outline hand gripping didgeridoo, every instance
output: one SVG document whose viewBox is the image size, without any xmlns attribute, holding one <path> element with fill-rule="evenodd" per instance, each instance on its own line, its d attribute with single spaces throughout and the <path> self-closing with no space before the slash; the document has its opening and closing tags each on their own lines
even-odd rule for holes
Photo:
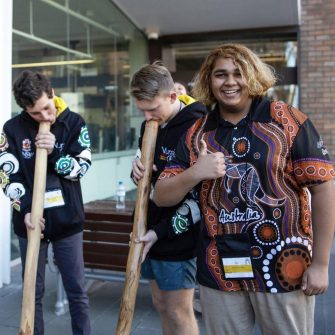
<svg viewBox="0 0 335 335">
<path fill-rule="evenodd" d="M 130 334 L 136 297 L 139 281 L 141 262 L 143 247 L 143 243 L 135 243 L 134 240 L 137 236 L 143 236 L 146 232 L 147 211 L 148 207 L 148 200 L 150 191 L 152 170 L 158 127 L 157 121 L 150 120 L 152 121 L 147 121 L 143 138 L 141 153 L 141 160 L 145 169 L 143 178 L 139 182 L 137 190 L 137 195 L 131 243 L 127 261 L 126 278 L 124 289 L 119 312 L 119 317 L 115 335 L 126 335 Z"/>
<path fill-rule="evenodd" d="M 31 221 L 34 225 L 36 229 L 27 231 L 28 237 L 28 242 L 25 265 L 21 318 L 20 329 L 20 335 L 33 335 L 34 331 L 35 301 L 35 290 L 38 258 L 39 254 L 41 229 L 39 224 L 40 218 L 43 218 L 44 202 L 44 197 L 46 185 L 47 163 L 47 149 L 36 148 L 36 153 L 34 179 L 33 194 L 32 200 Z M 39 125 L 39 133 L 47 133 L 50 129 L 50 122 L 41 122 Z"/>
</svg>

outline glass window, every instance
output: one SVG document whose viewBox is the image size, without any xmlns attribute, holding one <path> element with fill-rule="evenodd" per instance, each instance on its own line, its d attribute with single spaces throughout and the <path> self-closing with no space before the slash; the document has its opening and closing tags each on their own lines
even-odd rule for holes
<svg viewBox="0 0 335 335">
<path fill-rule="evenodd" d="M 131 105 L 128 86 L 131 74 L 141 65 L 147 62 L 147 43 L 145 37 L 111 1 L 105 0 L 94 1 L 88 0 L 13 0 L 13 80 L 23 70 L 27 69 L 41 71 L 50 77 L 56 94 L 64 99 L 72 111 L 79 113 L 86 119 L 92 142 L 92 150 L 93 154 L 97 153 L 128 150 L 137 147 L 137 138 L 135 133 L 139 127 L 139 123 L 142 119 Z M 18 241 L 12 231 L 11 248 L 11 259 L 18 257 Z M 15 103 L 13 98 L 12 109 L 13 116 L 21 111 Z"/>
<path fill-rule="evenodd" d="M 79 1 L 71 0 L 43 0 L 39 1 L 13 0 L 13 79 L 17 76 L 19 72 L 25 69 L 39 70 L 50 77 L 56 94 L 62 97 L 73 111 L 81 114 L 86 119 L 92 142 L 92 152 L 96 153 L 127 150 L 137 147 L 136 134 L 137 122 L 133 122 L 137 115 L 130 106 L 129 85 L 130 73 L 136 70 L 134 62 L 130 60 L 130 55 L 136 45 L 136 63 L 144 64 L 147 60 L 146 40 L 143 35 L 111 1 L 105 0 L 94 1 L 84 0 Z M 20 109 L 13 102 L 13 113 L 17 113 Z"/>
</svg>

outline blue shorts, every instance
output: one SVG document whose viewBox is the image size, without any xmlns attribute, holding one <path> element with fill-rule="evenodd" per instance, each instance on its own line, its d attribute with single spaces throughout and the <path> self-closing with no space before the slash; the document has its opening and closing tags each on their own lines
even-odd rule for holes
<svg viewBox="0 0 335 335">
<path fill-rule="evenodd" d="M 184 261 L 167 261 L 157 260 L 151 259 L 147 257 L 142 265 L 141 274 L 143 278 L 150 280 L 155 280 L 160 290 L 167 291 L 195 288 L 196 284 L 196 258 Z"/>
</svg>

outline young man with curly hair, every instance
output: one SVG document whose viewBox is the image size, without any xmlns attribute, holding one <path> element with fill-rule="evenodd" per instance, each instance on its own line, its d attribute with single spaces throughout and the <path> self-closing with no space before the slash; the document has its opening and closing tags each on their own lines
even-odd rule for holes
<svg viewBox="0 0 335 335">
<path fill-rule="evenodd" d="M 334 173 L 333 167 L 323 142 L 309 118 L 297 109 L 283 102 L 267 100 L 265 92 L 274 85 L 276 78 L 272 69 L 247 47 L 237 44 L 225 44 L 211 51 L 202 65 L 194 85 L 193 96 L 212 108 L 211 112 L 194 124 L 180 141 L 175 159 L 170 162 L 160 176 L 155 188 L 153 199 L 158 206 L 170 206 L 181 200 L 189 190 L 200 183 L 201 232 L 197 258 L 197 278 L 199 282 L 203 317 L 208 335 L 225 334 L 252 335 L 254 324 L 258 324 L 263 334 L 313 335 L 313 328 L 315 295 L 323 293 L 329 284 L 328 271 L 331 246 L 334 234 L 335 208 L 332 203 L 335 196 L 333 181 Z"/>
</svg>

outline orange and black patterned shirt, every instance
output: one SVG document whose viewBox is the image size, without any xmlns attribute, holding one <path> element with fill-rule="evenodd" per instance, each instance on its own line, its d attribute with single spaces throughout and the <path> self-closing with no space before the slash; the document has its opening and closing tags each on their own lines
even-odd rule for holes
<svg viewBox="0 0 335 335">
<path fill-rule="evenodd" d="M 227 165 L 225 177 L 214 180 L 206 180 L 200 183 L 200 203 L 203 216 L 201 224 L 201 235 L 198 251 L 198 280 L 201 285 L 225 291 L 236 291 L 240 290 L 277 293 L 300 289 L 302 274 L 311 262 L 313 237 L 311 217 L 310 198 L 308 187 L 328 181 L 334 178 L 333 166 L 322 140 L 309 119 L 300 111 L 282 102 L 271 102 L 263 98 L 253 100 L 250 113 L 235 126 L 221 118 L 217 107 L 210 113 L 195 123 L 180 141 L 175 159 L 168 164 L 159 179 L 165 179 L 180 173 L 196 162 L 202 137 L 206 142 L 209 153 L 219 152 L 233 156 L 232 162 Z M 218 234 L 248 233 L 251 244 L 251 252 L 254 271 L 254 279 L 242 280 L 225 280 L 214 237 Z"/>
</svg>

